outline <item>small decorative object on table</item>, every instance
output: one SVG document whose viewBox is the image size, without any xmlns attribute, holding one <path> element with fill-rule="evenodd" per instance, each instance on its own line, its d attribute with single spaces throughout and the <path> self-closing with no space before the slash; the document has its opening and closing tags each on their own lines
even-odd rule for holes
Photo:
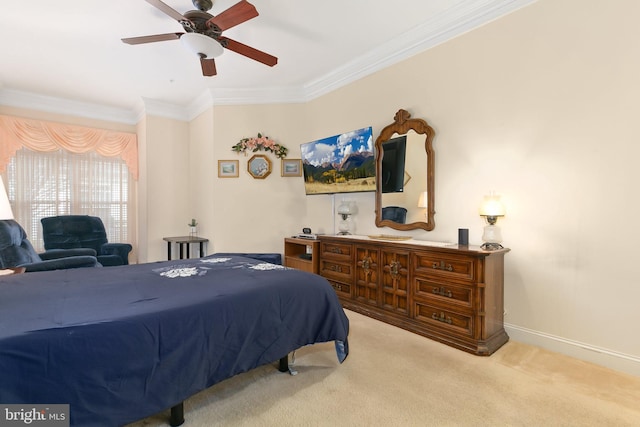
<svg viewBox="0 0 640 427">
<path fill-rule="evenodd" d="M 464 246 L 468 246 L 469 244 L 469 229 L 465 228 L 459 228 L 458 231 L 458 244 Z"/>
<path fill-rule="evenodd" d="M 190 237 L 196 237 L 197 235 L 197 224 L 198 224 L 195 218 L 191 220 L 191 221 L 188 225 L 190 228 Z"/>
<path fill-rule="evenodd" d="M 392 235 L 379 234 L 381 235 L 368 235 L 368 237 L 372 239 L 387 240 L 396 241 L 409 240 L 413 237 L 410 236 Z"/>
<path fill-rule="evenodd" d="M 236 144 L 232 148 L 233 151 L 238 153 L 243 152 L 246 156 L 248 151 L 252 152 L 263 151 L 271 152 L 281 159 L 286 157 L 288 150 L 285 146 L 277 143 L 272 139 L 267 136 L 264 136 L 259 132 L 257 138 L 254 137 L 250 138 L 243 138 Z"/>
</svg>

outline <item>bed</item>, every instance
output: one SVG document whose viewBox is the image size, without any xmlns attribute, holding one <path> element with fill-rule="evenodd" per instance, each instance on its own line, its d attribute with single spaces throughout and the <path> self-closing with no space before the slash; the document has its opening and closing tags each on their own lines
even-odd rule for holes
<svg viewBox="0 0 640 427">
<path fill-rule="evenodd" d="M 172 408 L 172 424 L 178 424 L 183 401 L 194 394 L 232 376 L 278 360 L 282 371 L 288 354 L 305 345 L 333 340 L 340 363 L 348 356 L 348 320 L 330 284 L 320 276 L 245 257 L 212 255 L 204 258 L 114 267 L 65 270 L 0 277 L 0 403 L 5 404 L 69 404 L 71 425 L 94 426 L 120 426 Z"/>
</svg>

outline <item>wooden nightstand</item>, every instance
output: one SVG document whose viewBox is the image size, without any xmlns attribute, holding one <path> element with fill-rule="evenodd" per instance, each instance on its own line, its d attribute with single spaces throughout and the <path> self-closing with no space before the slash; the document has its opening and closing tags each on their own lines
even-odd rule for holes
<svg viewBox="0 0 640 427">
<path fill-rule="evenodd" d="M 319 240 L 297 238 L 293 237 L 284 239 L 284 264 L 285 266 L 302 270 L 317 274 L 319 270 Z"/>
</svg>

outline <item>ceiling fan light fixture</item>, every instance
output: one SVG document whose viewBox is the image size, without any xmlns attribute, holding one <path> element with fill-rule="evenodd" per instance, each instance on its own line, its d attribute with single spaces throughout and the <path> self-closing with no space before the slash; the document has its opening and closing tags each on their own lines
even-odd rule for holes
<svg viewBox="0 0 640 427">
<path fill-rule="evenodd" d="M 215 58 L 220 56 L 225 51 L 221 44 L 212 38 L 200 33 L 185 33 L 180 38 L 181 42 L 187 49 L 200 56 L 204 55 L 207 58 Z"/>
</svg>

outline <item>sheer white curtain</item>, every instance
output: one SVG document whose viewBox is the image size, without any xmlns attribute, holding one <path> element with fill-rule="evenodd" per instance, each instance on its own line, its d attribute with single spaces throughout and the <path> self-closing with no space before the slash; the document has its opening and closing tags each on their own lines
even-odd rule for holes
<svg viewBox="0 0 640 427">
<path fill-rule="evenodd" d="M 5 183 L 16 221 L 22 225 L 36 250 L 44 251 L 40 219 L 44 217 L 68 214 L 84 214 L 100 217 L 104 222 L 109 242 L 130 242 L 134 247 L 131 261 L 135 260 L 136 245 L 135 238 L 135 182 L 124 160 L 118 156 L 112 157 L 103 156 L 93 151 L 82 153 L 74 153 L 64 150 L 48 152 L 36 152 L 22 147 L 12 157 L 5 171 Z"/>
</svg>

